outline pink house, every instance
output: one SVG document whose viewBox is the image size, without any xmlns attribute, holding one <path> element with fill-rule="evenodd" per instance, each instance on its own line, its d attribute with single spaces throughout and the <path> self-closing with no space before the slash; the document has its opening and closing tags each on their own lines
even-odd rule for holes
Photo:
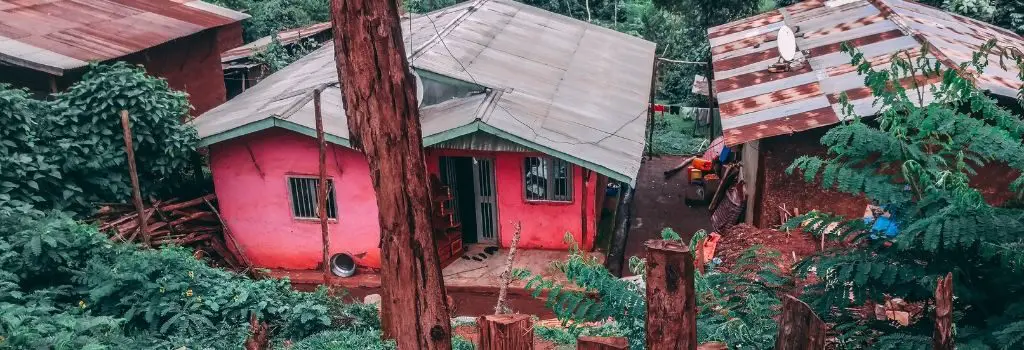
<svg viewBox="0 0 1024 350">
<path fill-rule="evenodd" d="M 634 184 L 644 149 L 646 119 L 655 54 L 653 43 L 509 0 L 491 0 L 462 4 L 412 18 L 412 32 L 406 33 L 407 53 L 420 83 L 422 125 L 428 170 L 450 189 L 451 198 L 442 198 L 449 218 L 456 224 L 459 243 L 508 247 L 516 221 L 522 225 L 521 249 L 567 249 L 564 237 L 568 232 L 583 249 L 592 250 L 606 184 L 611 181 Z M 351 146 L 331 44 L 269 76 L 230 101 L 202 115 L 193 122 L 210 154 L 210 164 L 222 215 L 238 241 L 241 252 L 255 265 L 266 268 L 299 270 L 316 268 L 321 262 L 322 243 L 316 203 L 318 156 L 314 130 L 313 89 L 323 86 L 322 109 L 329 146 L 327 163 L 330 185 L 327 213 L 330 223 L 331 254 L 349 254 L 361 267 L 380 267 L 378 212 L 365 157 Z M 455 248 L 446 254 L 455 259 L 462 253 Z"/>
</svg>

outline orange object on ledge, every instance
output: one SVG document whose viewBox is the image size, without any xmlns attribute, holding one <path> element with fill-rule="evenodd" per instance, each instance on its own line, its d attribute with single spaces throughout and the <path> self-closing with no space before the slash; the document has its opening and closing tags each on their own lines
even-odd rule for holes
<svg viewBox="0 0 1024 350">
<path fill-rule="evenodd" d="M 713 167 L 713 162 L 710 160 L 705 159 L 701 158 L 695 158 L 692 163 L 692 167 L 704 171 L 711 171 Z"/>
</svg>

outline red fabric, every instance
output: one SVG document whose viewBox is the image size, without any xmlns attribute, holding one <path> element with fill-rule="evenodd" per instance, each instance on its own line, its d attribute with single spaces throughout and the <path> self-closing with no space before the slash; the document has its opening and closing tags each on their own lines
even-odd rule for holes
<svg viewBox="0 0 1024 350">
<path fill-rule="evenodd" d="M 660 112 L 664 113 L 666 110 L 666 105 L 654 104 L 654 111 L 656 112 Z"/>
</svg>

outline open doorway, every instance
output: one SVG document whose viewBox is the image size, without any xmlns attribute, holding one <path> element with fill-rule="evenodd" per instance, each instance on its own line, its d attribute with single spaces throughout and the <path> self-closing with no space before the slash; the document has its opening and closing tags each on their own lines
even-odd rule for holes
<svg viewBox="0 0 1024 350">
<path fill-rule="evenodd" d="M 497 242 L 498 218 L 496 200 L 494 160 L 490 158 L 474 157 L 440 157 L 440 176 L 442 181 L 451 188 L 454 199 L 449 205 L 455 213 L 455 218 L 462 224 L 462 235 L 464 243 L 485 243 L 492 244 Z"/>
</svg>

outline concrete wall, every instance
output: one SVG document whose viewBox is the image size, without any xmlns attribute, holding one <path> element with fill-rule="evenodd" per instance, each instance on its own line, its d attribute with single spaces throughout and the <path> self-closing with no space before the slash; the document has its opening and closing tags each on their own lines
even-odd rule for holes
<svg viewBox="0 0 1024 350">
<path fill-rule="evenodd" d="M 489 152 L 445 149 L 428 149 L 427 164 L 430 173 L 439 174 L 439 156 L 466 156 L 489 157 L 495 159 L 495 173 L 499 228 L 498 236 L 501 247 L 510 246 L 514 231 L 514 222 L 519 221 L 522 225 L 521 237 L 519 247 L 526 249 L 567 249 L 568 245 L 563 240 L 565 233 L 569 231 L 580 247 L 588 251 L 592 249 L 596 236 L 596 223 L 598 219 L 596 185 L 598 181 L 598 174 L 591 172 L 587 186 L 583 185 L 584 169 L 574 165 L 573 201 L 569 203 L 551 202 L 529 202 L 525 200 L 523 158 L 529 156 L 543 156 L 537 153 L 503 152 Z M 583 236 L 584 190 L 588 191 L 586 202 L 586 237 Z"/>
<path fill-rule="evenodd" d="M 210 162 L 221 212 L 244 252 L 255 265 L 266 268 L 315 269 L 322 260 L 322 243 L 319 220 L 293 219 L 290 205 L 286 175 L 303 175 L 316 176 L 318 172 L 318 151 L 315 139 L 281 129 L 271 129 L 210 146 Z M 367 163 L 361 153 L 348 148 L 329 144 L 327 161 L 328 175 L 334 181 L 339 220 L 330 222 L 331 255 L 344 252 L 356 257 L 360 266 L 380 267 L 378 210 Z"/>
<path fill-rule="evenodd" d="M 271 129 L 213 145 L 210 149 L 210 162 L 220 210 L 246 256 L 257 266 L 267 268 L 294 269 L 313 269 L 320 265 L 322 244 L 319 222 L 315 220 L 296 219 L 292 216 L 286 179 L 288 175 L 316 176 L 318 172 L 318 152 L 314 138 L 281 129 Z M 586 250 L 593 249 L 598 215 L 596 186 L 601 176 L 591 171 L 586 187 L 583 180 L 585 169 L 575 165 L 572 203 L 526 202 L 523 188 L 523 158 L 540 154 L 511 152 L 488 152 L 427 149 L 427 166 L 430 173 L 439 173 L 439 156 L 477 156 L 495 158 L 495 164 L 499 227 L 498 237 L 501 247 L 509 247 L 514 232 L 513 221 L 520 221 L 522 225 L 520 249 L 565 249 L 569 246 L 562 239 L 569 231 L 579 245 Z M 339 219 L 330 223 L 331 254 L 346 252 L 356 257 L 360 266 L 375 268 L 380 267 L 378 210 L 366 160 L 358 151 L 329 144 L 327 165 L 328 176 L 335 180 Z M 586 237 L 582 233 L 584 209 L 586 212 Z"/>
</svg>

